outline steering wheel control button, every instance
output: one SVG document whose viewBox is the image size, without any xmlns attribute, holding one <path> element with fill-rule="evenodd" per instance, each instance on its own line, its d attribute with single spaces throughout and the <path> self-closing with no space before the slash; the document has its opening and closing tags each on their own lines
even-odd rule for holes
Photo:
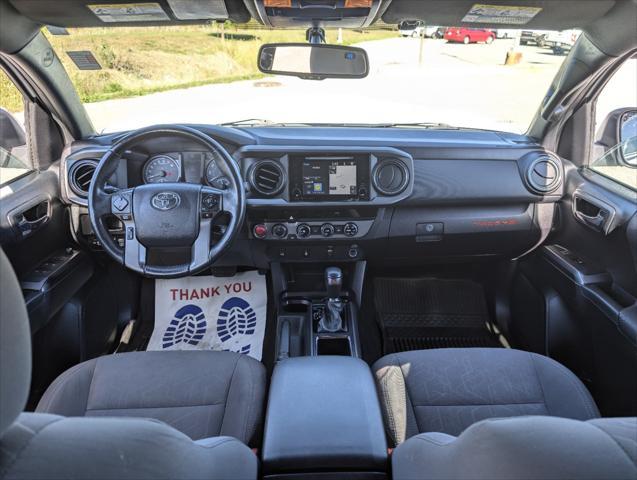
<svg viewBox="0 0 637 480">
<path fill-rule="evenodd" d="M 253 229 L 253 233 L 256 238 L 262 239 L 266 237 L 267 233 L 267 228 L 265 225 L 261 224 L 256 224 Z"/>
<path fill-rule="evenodd" d="M 321 226 L 321 235 L 324 237 L 330 237 L 334 234 L 335 230 L 334 226 L 330 223 L 326 223 Z"/>
<path fill-rule="evenodd" d="M 306 238 L 310 236 L 312 232 L 311 231 L 311 227 L 307 224 L 303 223 L 299 225 L 298 224 L 296 232 L 298 237 L 301 238 Z"/>
<path fill-rule="evenodd" d="M 113 212 L 120 213 L 129 213 L 129 208 L 130 203 L 125 196 L 121 195 L 116 195 L 112 197 L 112 206 Z"/>
<path fill-rule="evenodd" d="M 201 206 L 201 212 L 203 218 L 212 218 L 219 210 L 219 206 L 220 200 L 217 194 L 205 193 L 202 195 Z"/>
<path fill-rule="evenodd" d="M 127 229 L 126 236 L 127 240 L 133 240 L 134 238 L 134 228 L 132 227 L 128 227 Z"/>
<path fill-rule="evenodd" d="M 348 237 L 353 237 L 357 235 L 358 231 L 358 227 L 356 223 L 350 222 L 343 227 L 343 233 Z"/>
<path fill-rule="evenodd" d="M 203 207 L 210 210 L 214 209 L 218 204 L 218 200 L 215 195 L 210 194 L 204 196 L 202 202 Z"/>
<path fill-rule="evenodd" d="M 279 238 L 284 238 L 287 236 L 288 230 L 286 226 L 282 224 L 277 224 L 272 227 L 272 231 L 274 235 L 275 236 Z"/>
</svg>

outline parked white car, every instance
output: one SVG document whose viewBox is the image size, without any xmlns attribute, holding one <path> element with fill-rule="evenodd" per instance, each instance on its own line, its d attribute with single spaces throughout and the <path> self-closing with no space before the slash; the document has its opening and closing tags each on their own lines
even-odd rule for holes
<svg viewBox="0 0 637 480">
<path fill-rule="evenodd" d="M 519 30 L 511 29 L 498 29 L 494 32 L 496 32 L 496 38 L 501 39 L 508 39 L 515 38 L 520 35 L 519 34 Z"/>
<path fill-rule="evenodd" d="M 399 26 L 399 32 L 402 37 L 419 37 L 423 35 L 428 38 L 442 38 L 443 32 L 439 26 L 427 26 L 421 21 L 404 21 Z"/>
<path fill-rule="evenodd" d="M 549 32 L 544 39 L 544 46 L 552 49 L 555 54 L 565 53 L 571 49 L 579 37 L 581 30 L 566 30 L 558 32 Z"/>
</svg>

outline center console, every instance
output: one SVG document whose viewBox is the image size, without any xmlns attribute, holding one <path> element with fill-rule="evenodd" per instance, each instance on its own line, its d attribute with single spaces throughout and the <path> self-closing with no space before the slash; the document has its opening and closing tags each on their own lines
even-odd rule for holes
<svg viewBox="0 0 637 480">
<path fill-rule="evenodd" d="M 265 427 L 262 457 L 264 478 L 289 480 L 315 478 L 328 479 L 386 479 L 387 463 L 387 446 L 380 406 L 373 377 L 367 364 L 357 358 L 333 356 L 293 358 L 279 362 L 275 367 L 270 387 Z"/>
<path fill-rule="evenodd" d="M 352 264 L 342 263 L 325 267 L 321 264 L 303 266 L 283 264 L 272 264 L 272 272 L 274 287 L 273 291 L 277 304 L 277 332 L 276 353 L 277 361 L 292 357 L 335 355 L 361 357 L 358 326 L 359 304 L 366 262 L 357 262 Z"/>
<path fill-rule="evenodd" d="M 272 480 L 319 479 L 324 480 L 347 479 L 387 479 L 388 457 L 385 430 L 375 383 L 369 367 L 361 358 L 358 311 L 366 265 L 364 261 L 348 262 L 294 264 L 278 262 L 271 265 L 273 292 L 277 308 L 276 362 L 270 386 L 262 455 L 263 477 Z"/>
</svg>

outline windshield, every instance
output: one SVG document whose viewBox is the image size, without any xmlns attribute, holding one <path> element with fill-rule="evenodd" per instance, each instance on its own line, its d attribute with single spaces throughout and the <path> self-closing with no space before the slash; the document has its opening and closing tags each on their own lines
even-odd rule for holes
<svg viewBox="0 0 637 480">
<path fill-rule="evenodd" d="M 305 30 L 269 30 L 217 24 L 183 27 L 69 29 L 69 35 L 47 35 L 67 70 L 98 132 L 120 131 L 160 123 L 193 123 L 216 124 L 252 119 L 242 124 L 401 124 L 420 123 L 500 130 L 521 133 L 526 131 L 552 80 L 577 36 L 577 32 L 517 31 L 433 27 L 414 22 L 405 30 L 405 24 L 366 31 L 327 30 L 327 43 L 359 46 L 368 51 L 370 74 L 364 79 L 330 79 L 315 81 L 286 76 L 266 76 L 257 69 L 257 51 L 262 44 L 276 42 L 305 42 Z M 82 64 L 96 69 L 80 70 L 72 57 Z M 92 64 L 87 52 L 91 52 L 99 66 Z"/>
</svg>

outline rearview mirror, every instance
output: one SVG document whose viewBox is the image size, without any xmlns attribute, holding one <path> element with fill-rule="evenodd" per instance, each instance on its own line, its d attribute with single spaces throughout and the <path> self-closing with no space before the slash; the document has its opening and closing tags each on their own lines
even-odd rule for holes
<svg viewBox="0 0 637 480">
<path fill-rule="evenodd" d="M 367 76 L 369 71 L 369 65 L 367 53 L 361 48 L 319 44 L 290 43 L 286 44 L 266 44 L 261 47 L 258 56 L 258 67 L 261 72 L 271 74 L 296 76 L 305 79 L 321 80 L 328 78 L 363 78 Z"/>
</svg>

